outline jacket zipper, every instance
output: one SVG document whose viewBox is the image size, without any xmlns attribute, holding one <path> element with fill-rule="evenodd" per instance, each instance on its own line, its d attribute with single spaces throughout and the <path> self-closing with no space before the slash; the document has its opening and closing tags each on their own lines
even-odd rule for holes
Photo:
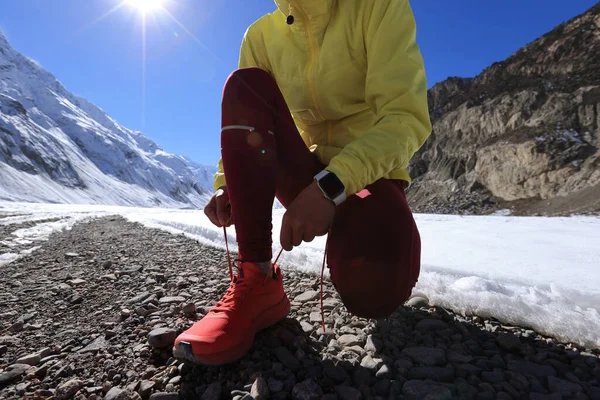
<svg viewBox="0 0 600 400">
<path fill-rule="evenodd" d="M 310 26 L 308 18 L 304 11 L 301 7 L 296 7 L 296 10 L 300 12 L 305 24 L 309 45 L 311 56 L 307 70 L 307 78 L 309 89 L 312 99 L 314 107 L 318 117 L 325 121 L 325 119 L 321 111 L 318 103 L 315 89 L 314 76 L 315 73 L 314 68 L 317 60 L 318 52 L 317 46 L 313 34 L 312 30 Z M 328 125 L 327 140 L 327 144 L 329 144 L 329 127 Z"/>
</svg>

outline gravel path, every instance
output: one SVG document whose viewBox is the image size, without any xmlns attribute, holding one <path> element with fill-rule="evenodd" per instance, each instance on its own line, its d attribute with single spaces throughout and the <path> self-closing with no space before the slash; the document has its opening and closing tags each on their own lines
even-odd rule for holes
<svg viewBox="0 0 600 400">
<path fill-rule="evenodd" d="M 534 332 L 477 317 L 463 317 L 426 304 L 423 299 L 413 299 L 387 320 L 369 321 L 349 316 L 329 282 L 325 284 L 326 333 L 320 329 L 317 277 L 299 273 L 283 266 L 285 283 L 293 307 L 289 318 L 259 334 L 250 353 L 237 363 L 224 367 L 201 368 L 182 364 L 170 358 L 169 349 L 174 336 L 198 320 L 223 293 L 229 284 L 225 252 L 203 246 L 187 238 L 133 224 L 119 217 L 108 217 L 76 225 L 72 230 L 53 234 L 41 249 L 0 269 L 0 399 L 150 399 L 154 400 L 197 399 L 394 399 L 600 399 L 600 353 L 553 341 Z"/>
</svg>

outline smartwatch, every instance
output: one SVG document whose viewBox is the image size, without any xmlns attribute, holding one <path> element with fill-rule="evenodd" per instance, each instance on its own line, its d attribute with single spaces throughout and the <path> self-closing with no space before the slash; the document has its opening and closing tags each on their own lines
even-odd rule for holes
<svg viewBox="0 0 600 400">
<path fill-rule="evenodd" d="M 334 202 L 336 206 L 339 205 L 346 200 L 345 186 L 343 184 L 335 174 L 327 170 L 323 170 L 314 177 L 316 181 L 318 186 L 326 198 Z"/>
</svg>

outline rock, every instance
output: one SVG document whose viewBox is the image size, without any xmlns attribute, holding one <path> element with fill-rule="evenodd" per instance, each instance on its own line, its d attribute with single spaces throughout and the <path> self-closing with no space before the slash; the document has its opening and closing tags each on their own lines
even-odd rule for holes
<svg viewBox="0 0 600 400">
<path fill-rule="evenodd" d="M 67 252 L 69 253 L 65 253 L 65 257 L 68 258 L 75 258 L 79 257 L 79 254 L 77 253 L 71 252 Z"/>
<path fill-rule="evenodd" d="M 158 328 L 151 331 L 148 335 L 148 342 L 150 346 L 156 349 L 163 349 L 171 347 L 174 343 L 177 337 L 177 333 L 174 329 L 166 328 Z"/>
<path fill-rule="evenodd" d="M 383 344 L 380 339 L 373 337 L 373 335 L 369 335 L 367 338 L 364 349 L 369 352 L 376 353 L 381 349 L 383 348 Z"/>
<path fill-rule="evenodd" d="M 168 296 L 166 297 L 162 297 L 159 301 L 159 303 L 164 305 L 167 304 L 177 304 L 182 303 L 186 301 L 186 298 L 181 296 Z"/>
<path fill-rule="evenodd" d="M 146 380 L 142 380 L 138 389 L 138 393 L 142 398 L 144 400 L 148 400 L 154 387 L 156 383 L 154 381 Z"/>
<path fill-rule="evenodd" d="M 221 396 L 222 388 L 221 383 L 219 382 L 213 382 L 204 392 L 201 397 L 201 400 L 219 400 Z M 163 399 L 153 399 L 152 396 L 150 400 L 165 400 Z"/>
<path fill-rule="evenodd" d="M 473 356 L 460 353 L 456 352 L 450 352 L 448 355 L 448 361 L 451 363 L 469 363 L 474 359 Z"/>
<path fill-rule="evenodd" d="M 360 345 L 363 343 L 362 342 L 358 336 L 350 334 L 344 334 L 337 339 L 338 343 L 343 347 L 347 347 L 356 345 Z"/>
<path fill-rule="evenodd" d="M 416 308 L 425 308 L 430 306 L 429 301 L 427 298 L 418 296 L 417 296 L 410 298 L 406 303 L 406 305 Z"/>
<path fill-rule="evenodd" d="M 8 349 L 9 348 L 5 345 L 0 345 L 0 357 L 4 356 L 6 353 Z"/>
<path fill-rule="evenodd" d="M 10 326 L 9 331 L 12 332 L 17 333 L 23 331 L 25 323 L 23 320 L 18 320 Z"/>
<path fill-rule="evenodd" d="M 335 390 L 339 398 L 346 400 L 361 400 L 363 397 L 362 393 L 358 390 L 352 387 L 341 385 L 335 387 Z"/>
<path fill-rule="evenodd" d="M 179 400 L 179 393 L 159 392 L 151 395 L 149 400 Z M 208 392 L 208 389 L 206 390 L 201 398 L 203 400 L 218 400 L 220 396 L 221 391 L 220 387 L 220 383 L 215 382 L 211 387 L 218 383 L 219 387 L 219 391 L 217 396 L 216 392 Z"/>
<path fill-rule="evenodd" d="M 68 282 L 72 287 L 78 287 L 83 285 L 87 282 L 83 279 L 79 278 L 72 280 Z"/>
<path fill-rule="evenodd" d="M 313 325 L 304 321 L 301 321 L 300 324 L 303 331 L 307 333 L 312 332 L 314 329 Z"/>
<path fill-rule="evenodd" d="M 293 301 L 296 302 L 305 302 L 314 300 L 318 298 L 319 296 L 319 292 L 314 291 L 310 290 L 303 293 L 295 297 Z"/>
<path fill-rule="evenodd" d="M 529 396 L 529 400 L 563 400 L 563 397 L 558 393 L 547 394 L 537 393 L 531 393 Z"/>
<path fill-rule="evenodd" d="M 422 367 L 414 367 L 409 370 L 408 375 L 408 379 L 419 380 L 424 380 L 429 379 L 440 382 L 451 382 L 454 380 L 455 376 L 454 368 L 451 366 L 441 367 L 427 366 Z"/>
<path fill-rule="evenodd" d="M 141 303 L 149 297 L 151 296 L 151 293 L 149 292 L 142 292 L 142 293 L 130 299 L 125 302 L 126 305 L 135 305 L 139 303 Z"/>
<path fill-rule="evenodd" d="M 26 364 L 12 364 L 6 372 L 0 373 L 0 389 L 4 388 L 25 374 L 26 372 L 31 366 Z"/>
<path fill-rule="evenodd" d="M 410 399 L 414 398 L 421 400 L 435 400 L 451 398 L 451 393 L 449 389 L 444 386 L 420 380 L 409 380 L 404 385 L 402 389 L 402 394 L 406 396 Z"/>
<path fill-rule="evenodd" d="M 255 400 L 263 400 L 268 399 L 270 394 L 269 387 L 267 383 L 264 378 L 258 377 L 253 384 L 250 392 L 251 396 L 253 396 Z"/>
<path fill-rule="evenodd" d="M 433 332 L 448 329 L 448 325 L 444 322 L 438 319 L 423 319 L 416 324 L 415 327 L 416 330 L 427 332 Z"/>
<path fill-rule="evenodd" d="M 336 382 L 340 383 L 345 381 L 348 376 L 345 370 L 340 367 L 335 365 L 331 359 L 325 359 L 322 363 L 324 373 Z"/>
<path fill-rule="evenodd" d="M 316 322 L 320 322 L 322 321 L 321 314 L 320 312 L 311 312 L 309 316 L 309 318 L 310 322 L 314 323 Z"/>
<path fill-rule="evenodd" d="M 557 392 L 561 394 L 561 396 L 565 397 L 572 396 L 583 391 L 583 387 L 579 384 L 561 379 L 553 376 L 548 376 L 548 386 L 551 392 Z"/>
<path fill-rule="evenodd" d="M 362 360 L 360 366 L 374 373 L 383 365 L 383 360 L 377 358 L 375 359 L 370 356 L 371 355 L 366 355 Z"/>
<path fill-rule="evenodd" d="M 376 376 L 378 379 L 382 379 L 387 378 L 390 376 L 390 370 L 388 366 L 384 364 L 379 369 L 376 374 Z"/>
<path fill-rule="evenodd" d="M 293 387 L 292 394 L 292 400 L 320 400 L 323 394 L 323 393 L 319 385 L 312 379 L 307 379 L 297 384 Z"/>
<path fill-rule="evenodd" d="M 16 360 L 15 364 L 26 364 L 31 366 L 35 366 L 39 364 L 41 359 L 41 355 L 36 353 L 37 354 L 31 354 L 21 357 L 20 358 Z"/>
<path fill-rule="evenodd" d="M 113 282 L 117 280 L 117 278 L 115 274 L 107 274 L 102 276 L 101 279 L 106 280 L 113 281 Z"/>
<path fill-rule="evenodd" d="M 301 366 L 299 362 L 294 356 L 287 348 L 281 346 L 277 348 L 276 347 L 275 352 L 277 357 L 285 367 L 289 368 L 293 371 L 297 370 L 301 368 Z"/>
<path fill-rule="evenodd" d="M 501 383 L 505 381 L 505 375 L 503 370 L 498 368 L 496 368 L 492 371 L 483 371 L 481 375 L 481 379 L 485 382 L 487 382 L 491 384 L 496 384 Z"/>
<path fill-rule="evenodd" d="M 100 336 L 97 338 L 91 343 L 84 348 L 79 351 L 80 353 L 95 352 L 106 349 L 108 347 L 108 343 L 105 337 L 106 336 Z"/>
<path fill-rule="evenodd" d="M 58 386 L 56 390 L 55 395 L 56 400 L 70 400 L 83 386 L 83 384 L 80 380 L 74 379 L 66 382 Z"/>
<path fill-rule="evenodd" d="M 418 364 L 426 366 L 438 366 L 445 365 L 447 361 L 445 353 L 443 350 L 437 348 L 421 347 L 414 347 L 410 348 L 405 348 L 401 353 L 401 355 L 409 358 Z"/>
<path fill-rule="evenodd" d="M 185 314 L 192 315 L 196 313 L 196 307 L 195 303 L 191 302 L 189 303 L 187 303 L 182 309 L 182 310 Z"/>
<path fill-rule="evenodd" d="M 126 319 L 130 317 L 131 315 L 131 311 L 128 309 L 123 309 L 120 311 L 120 315 L 122 319 Z"/>
<path fill-rule="evenodd" d="M 271 377 L 267 381 L 270 391 L 274 393 L 280 392 L 282 391 L 284 387 L 284 383 L 276 379 Z"/>
<path fill-rule="evenodd" d="M 142 399 L 140 395 L 136 392 L 128 389 L 125 389 L 120 392 L 115 399 L 116 400 L 140 400 Z"/>
<path fill-rule="evenodd" d="M 528 376 L 532 376 L 540 378 L 551 376 L 556 377 L 557 373 L 553 367 L 546 365 L 538 364 L 530 361 L 522 360 L 514 360 L 508 362 L 507 370 L 517 372 L 523 375 Z"/>
<path fill-rule="evenodd" d="M 497 336 L 496 341 L 499 347 L 504 350 L 510 352 L 518 351 L 521 348 L 522 344 L 520 340 L 516 335 L 509 333 L 501 333 Z"/>
</svg>

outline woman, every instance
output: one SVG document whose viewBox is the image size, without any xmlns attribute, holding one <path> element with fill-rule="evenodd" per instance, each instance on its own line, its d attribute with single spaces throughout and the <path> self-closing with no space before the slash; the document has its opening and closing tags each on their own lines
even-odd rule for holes
<svg viewBox="0 0 600 400">
<path fill-rule="evenodd" d="M 263 17 L 250 26 L 243 39 L 239 67 L 228 79 L 223 92 L 221 145 L 222 155 L 215 181 L 216 193 L 205 209 L 206 216 L 218 227 L 235 226 L 239 248 L 238 273 L 226 294 L 204 318 L 177 338 L 174 349 L 175 357 L 202 364 L 221 365 L 242 357 L 251 347 L 256 332 L 284 318 L 289 312 L 290 304 L 283 288 L 281 269 L 272 261 L 272 208 L 275 196 L 287 208 L 279 238 L 285 251 L 329 232 L 326 257 L 332 281 L 349 312 L 364 318 L 385 318 L 409 298 L 420 272 L 420 237 L 404 194 L 410 180 L 407 168 L 410 159 L 431 133 L 427 102 L 427 84 L 421 53 L 415 42 L 416 26 L 408 0 L 275 0 L 278 10 Z"/>
</svg>

